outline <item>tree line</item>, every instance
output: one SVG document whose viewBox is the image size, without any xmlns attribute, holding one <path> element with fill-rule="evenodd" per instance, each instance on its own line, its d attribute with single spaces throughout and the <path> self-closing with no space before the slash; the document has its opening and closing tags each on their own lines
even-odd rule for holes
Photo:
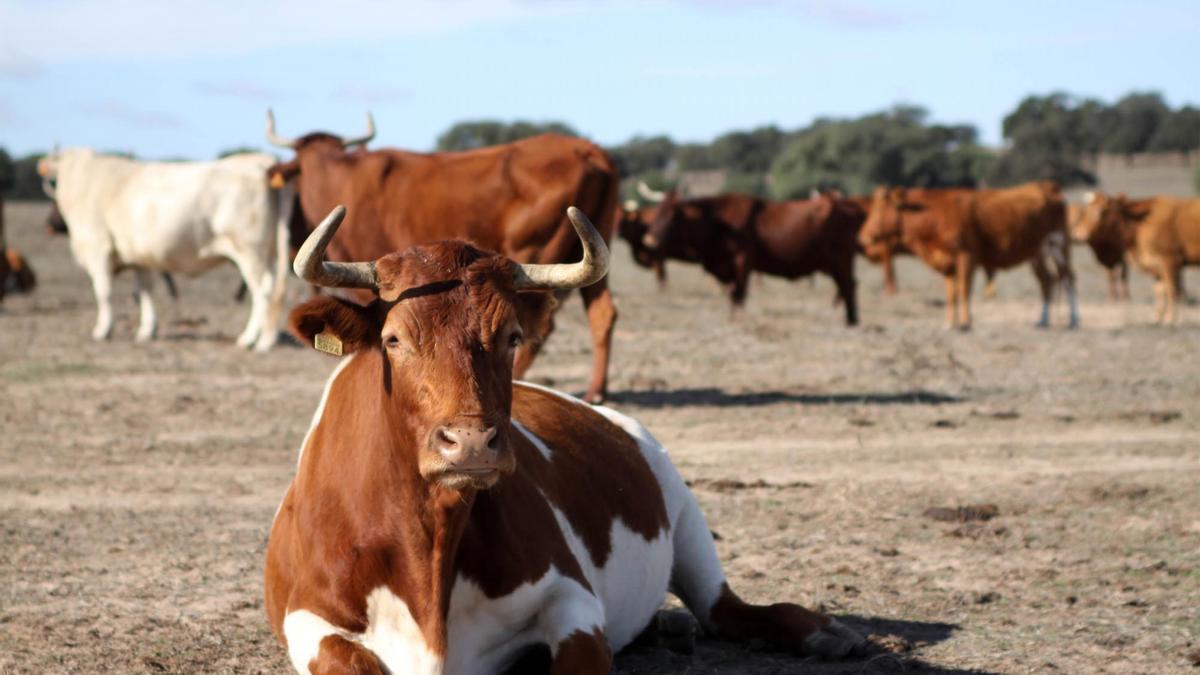
<svg viewBox="0 0 1200 675">
<path fill-rule="evenodd" d="M 812 190 L 836 188 L 850 194 L 865 194 L 878 184 L 932 187 L 1009 185 L 1036 179 L 1054 179 L 1065 185 L 1091 185 L 1097 180 L 1087 167 L 1096 155 L 1200 150 L 1200 109 L 1187 105 L 1172 109 L 1157 92 L 1133 92 L 1112 103 L 1055 92 L 1025 97 L 1003 120 L 1004 147 L 995 150 L 981 145 L 973 125 L 933 123 L 921 106 L 903 105 L 855 118 L 820 118 L 808 126 L 790 130 L 772 126 L 725 133 L 709 143 L 679 143 L 664 135 L 635 137 L 609 149 L 622 175 L 660 188 L 672 185 L 683 171 L 719 170 L 725 174 L 724 190 L 787 199 L 805 196 Z M 571 126 L 561 122 L 479 120 L 456 123 L 436 139 L 438 151 L 468 150 L 508 142 L 546 132 L 579 135 Z M 40 153 L 13 159 L 0 147 L 0 192 L 20 200 L 44 198 L 36 168 Z M 1200 171 L 1195 178 L 1200 193 Z"/>
</svg>

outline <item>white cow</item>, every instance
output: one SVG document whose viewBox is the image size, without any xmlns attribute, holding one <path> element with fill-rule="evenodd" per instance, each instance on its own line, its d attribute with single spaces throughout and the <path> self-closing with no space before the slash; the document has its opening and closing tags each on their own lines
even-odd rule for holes
<svg viewBox="0 0 1200 675">
<path fill-rule="evenodd" d="M 196 275 L 228 259 L 238 267 L 251 297 L 250 317 L 236 344 L 266 352 L 276 342 L 288 267 L 288 223 L 292 201 L 291 187 L 276 191 L 269 187 L 266 171 L 276 160 L 265 154 L 241 154 L 210 162 L 143 162 L 103 155 L 87 148 L 71 148 L 41 160 L 39 172 L 55 181 L 55 196 L 68 227 L 72 254 L 91 277 L 98 306 L 97 320 L 92 334 L 97 341 L 109 338 L 112 328 L 111 290 L 113 274 L 123 268 L 135 269 L 141 320 L 135 339 L 144 342 L 156 336 L 156 317 L 151 295 L 154 271 Z"/>
</svg>

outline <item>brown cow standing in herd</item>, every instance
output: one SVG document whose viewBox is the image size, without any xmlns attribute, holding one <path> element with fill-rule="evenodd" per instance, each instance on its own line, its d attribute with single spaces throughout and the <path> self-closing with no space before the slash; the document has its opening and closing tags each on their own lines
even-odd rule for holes
<svg viewBox="0 0 1200 675">
<path fill-rule="evenodd" d="M 661 445 L 637 422 L 613 410 L 591 406 L 549 389 L 513 381 L 515 352 L 524 334 L 537 328 L 553 305 L 552 294 L 593 284 L 605 275 L 609 258 L 603 238 L 575 208 L 567 213 L 580 239 L 583 259 L 575 264 L 523 265 L 456 240 L 412 247 L 368 263 L 325 263 L 321 258 L 345 212 L 339 206 L 314 232 L 295 259 L 296 274 L 313 284 L 369 290 L 374 298 L 367 305 L 321 296 L 292 310 L 291 326 L 301 339 L 347 355 L 334 371 L 301 449 L 298 471 L 277 512 L 268 545 L 265 578 L 266 607 L 271 626 L 300 673 L 499 673 L 541 646 L 549 648 L 551 674 L 609 674 L 613 654 L 649 626 L 668 590 L 681 597 L 705 631 L 733 640 L 759 639 L 801 654 L 837 659 L 864 650 L 863 637 L 825 616 L 786 602 L 763 607 L 743 602 L 726 583 L 708 524 Z"/>
<path fill-rule="evenodd" d="M 1200 200 L 1161 196 L 1145 199 L 1131 200 L 1122 195 L 1111 196 L 1091 192 L 1075 231 L 1076 236 L 1093 246 L 1118 252 L 1122 258 L 1127 256 L 1155 279 L 1155 320 L 1159 323 L 1176 323 L 1178 319 L 1177 304 L 1183 298 L 1182 269 L 1186 266 L 1200 265 Z"/>
<path fill-rule="evenodd" d="M 858 322 L 854 259 L 858 246 L 855 238 L 866 214 L 854 200 L 823 195 L 807 200 L 775 202 L 741 194 L 730 194 L 694 199 L 681 199 L 675 191 L 669 191 L 654 209 L 641 241 L 634 245 L 635 256 L 640 248 L 654 257 L 699 262 L 707 272 L 727 286 L 736 313 L 744 304 L 751 272 L 756 271 L 793 280 L 819 272 L 832 277 L 845 310 L 847 326 Z"/>
<path fill-rule="evenodd" d="M 978 266 L 988 274 L 1030 261 L 1042 290 L 1043 304 L 1038 326 L 1047 326 L 1055 281 L 1064 285 L 1070 310 L 1069 326 L 1078 327 L 1078 314 L 1073 271 L 1070 265 L 1064 201 L 1056 183 L 1036 182 L 1005 189 L 978 190 L 966 189 L 877 188 L 869 215 L 859 237 L 864 249 L 893 251 L 902 246 L 912 252 L 945 277 L 947 324 L 965 330 L 971 326 L 970 301 L 972 278 Z"/>
<path fill-rule="evenodd" d="M 1093 252 L 1095 258 L 1105 270 L 1108 281 L 1108 300 L 1129 300 L 1128 267 L 1124 247 L 1119 241 L 1109 241 L 1102 237 L 1095 237 L 1082 225 L 1086 204 L 1071 203 L 1067 205 L 1067 223 L 1073 240 L 1087 244 Z M 1090 201 L 1092 192 L 1085 195 L 1085 201 Z"/>
<path fill-rule="evenodd" d="M 579 244 L 561 213 L 572 203 L 593 214 L 606 230 L 602 234 L 610 240 L 616 212 L 619 177 L 609 156 L 601 148 L 585 140 L 553 134 L 546 134 L 502 145 L 470 151 L 425 154 L 395 150 L 352 150 L 374 138 L 374 125 L 368 116 L 369 131 L 360 138 L 345 139 L 320 131 L 292 140 L 276 135 L 273 118 L 268 111 L 267 139 L 274 145 L 295 150 L 295 158 L 271 168 L 274 186 L 294 180 L 299 206 L 310 229 L 337 204 L 347 204 L 350 213 L 341 236 L 329 246 L 332 259 L 342 261 L 372 259 L 419 244 L 458 237 L 521 262 L 545 264 L 569 260 L 579 255 Z M 599 403 L 606 394 L 610 348 L 616 310 L 606 281 L 580 289 L 590 325 L 593 347 L 593 367 L 585 399 Z M 515 364 L 518 377 L 526 371 L 554 324 L 549 317 L 544 326 L 531 330 Z"/>
</svg>

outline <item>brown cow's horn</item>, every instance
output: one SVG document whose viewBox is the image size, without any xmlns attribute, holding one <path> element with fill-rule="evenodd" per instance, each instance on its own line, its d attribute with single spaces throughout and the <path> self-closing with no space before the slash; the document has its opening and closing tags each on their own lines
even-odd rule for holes
<svg viewBox="0 0 1200 675">
<path fill-rule="evenodd" d="M 267 117 L 266 137 L 269 143 L 278 147 L 285 148 L 295 149 L 298 144 L 296 140 L 284 138 L 276 134 L 275 125 L 275 121 L 272 110 L 269 107 L 266 113 Z"/>
<path fill-rule="evenodd" d="M 338 204 L 307 238 L 294 259 L 293 269 L 300 278 L 314 285 L 335 288 L 357 288 L 378 289 L 378 281 L 375 264 L 359 262 L 349 263 L 323 262 L 325 249 L 335 234 L 347 211 L 344 206 Z"/>
<path fill-rule="evenodd" d="M 514 269 L 514 287 L 518 290 L 567 290 L 589 286 L 603 278 L 607 274 L 609 263 L 609 250 L 603 238 L 590 221 L 578 208 L 572 206 L 567 209 L 567 215 L 583 246 L 583 258 L 580 262 L 568 264 L 519 264 Z"/>
<path fill-rule="evenodd" d="M 363 136 L 347 139 L 343 139 L 342 144 L 345 149 L 354 145 L 360 145 L 365 144 L 372 140 L 376 134 L 376 130 L 372 114 L 368 110 L 367 115 L 367 132 Z"/>
<path fill-rule="evenodd" d="M 666 193 L 661 191 L 656 191 L 652 189 L 643 181 L 639 180 L 636 186 L 638 193 L 645 199 L 652 202 L 663 202 L 666 196 Z"/>
</svg>

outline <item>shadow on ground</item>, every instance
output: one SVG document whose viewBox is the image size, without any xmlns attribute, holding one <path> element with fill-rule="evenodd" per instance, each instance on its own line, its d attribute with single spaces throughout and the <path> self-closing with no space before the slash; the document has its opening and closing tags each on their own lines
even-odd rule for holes
<svg viewBox="0 0 1200 675">
<path fill-rule="evenodd" d="M 669 390 L 622 391 L 610 394 L 610 400 L 615 403 L 633 405 L 646 408 L 670 408 L 692 406 L 727 407 L 758 406 L 780 403 L 795 403 L 807 405 L 936 405 L 961 402 L 962 398 L 952 395 L 924 390 L 915 390 L 895 392 L 836 393 L 804 393 L 776 391 L 730 393 L 718 388 L 707 387 Z"/>
<path fill-rule="evenodd" d="M 614 672 L 632 675 L 669 673 L 754 675 L 770 673 L 799 673 L 817 675 L 842 675 L 868 673 L 926 673 L 936 675 L 992 675 L 991 671 L 975 670 L 941 666 L 926 661 L 919 656 L 920 648 L 946 641 L 959 629 L 957 625 L 938 622 L 905 621 L 886 618 L 842 615 L 837 619 L 863 634 L 871 636 L 872 647 L 870 655 L 839 662 L 820 662 L 771 651 L 757 644 L 740 644 L 708 639 L 697 640 L 693 654 L 681 654 L 656 646 L 635 647 L 623 651 L 616 660 Z"/>
</svg>

